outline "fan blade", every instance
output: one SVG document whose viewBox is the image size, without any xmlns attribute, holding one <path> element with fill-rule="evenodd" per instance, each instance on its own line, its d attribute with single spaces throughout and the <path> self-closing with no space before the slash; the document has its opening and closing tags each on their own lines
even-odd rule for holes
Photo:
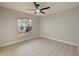
<svg viewBox="0 0 79 59">
<path fill-rule="evenodd" d="M 37 12 L 34 12 L 35 15 Z"/>
<path fill-rule="evenodd" d="M 34 3 L 35 7 L 38 8 L 37 4 L 36 3 L 35 1 Z"/>
<path fill-rule="evenodd" d="M 51 7 L 48 7 L 40 9 L 41 10 L 49 9 Z"/>
<path fill-rule="evenodd" d="M 41 11 L 39 11 L 44 14 L 46 13 Z"/>
</svg>

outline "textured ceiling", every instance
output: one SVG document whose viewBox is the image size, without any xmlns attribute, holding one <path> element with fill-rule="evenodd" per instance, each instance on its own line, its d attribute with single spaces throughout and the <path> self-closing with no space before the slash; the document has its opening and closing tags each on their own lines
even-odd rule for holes
<svg viewBox="0 0 79 59">
<path fill-rule="evenodd" d="M 79 3 L 77 2 L 38 2 L 36 3 L 40 4 L 40 8 L 47 7 L 48 7 L 49 5 L 50 9 L 44 11 L 46 14 L 45 15 L 53 13 L 65 10 L 72 8 L 77 7 L 79 6 Z M 42 16 L 45 14 L 40 13 L 34 14 L 34 11 L 30 10 L 25 10 L 28 9 L 35 9 L 35 7 L 33 3 L 31 2 L 0 2 L 0 6 L 6 7 L 9 8 L 23 12 L 28 13 L 33 15 Z"/>
</svg>

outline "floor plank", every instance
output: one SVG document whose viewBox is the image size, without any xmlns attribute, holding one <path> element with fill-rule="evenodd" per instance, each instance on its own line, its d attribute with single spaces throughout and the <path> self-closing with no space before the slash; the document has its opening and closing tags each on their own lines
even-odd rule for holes
<svg viewBox="0 0 79 59">
<path fill-rule="evenodd" d="M 26 40 L 26 41 L 15 44 L 1 48 L 0 49 L 0 55 L 3 56 L 75 56 L 76 55 L 77 57 L 77 50 L 78 50 L 76 46 L 74 46 L 67 44 L 55 41 L 56 40 L 52 40 L 44 38 L 34 38 L 36 39 Z"/>
</svg>

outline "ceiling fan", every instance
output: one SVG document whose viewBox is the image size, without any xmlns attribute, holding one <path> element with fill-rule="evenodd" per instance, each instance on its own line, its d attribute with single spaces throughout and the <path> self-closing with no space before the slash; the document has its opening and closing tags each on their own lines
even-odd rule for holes
<svg viewBox="0 0 79 59">
<path fill-rule="evenodd" d="M 40 4 L 38 4 L 35 2 L 33 2 L 36 9 L 25 9 L 27 10 L 31 10 L 35 11 L 34 14 L 38 13 L 39 12 L 45 14 L 45 12 L 43 12 L 43 10 L 50 9 L 50 7 L 41 8 L 40 10 L 39 6 L 40 8 Z"/>
</svg>

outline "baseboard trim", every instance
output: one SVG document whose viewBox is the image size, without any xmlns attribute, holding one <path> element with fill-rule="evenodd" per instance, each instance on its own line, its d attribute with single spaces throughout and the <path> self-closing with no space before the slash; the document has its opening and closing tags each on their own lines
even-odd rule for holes
<svg viewBox="0 0 79 59">
<path fill-rule="evenodd" d="M 72 45 L 77 46 L 79 47 L 79 45 L 77 44 L 66 41 L 65 41 L 58 39 L 48 36 L 44 35 L 35 35 L 37 36 L 32 36 L 25 39 L 21 40 L 14 41 L 9 43 L 1 44 L 0 47 L 4 47 L 10 45 L 21 42 L 27 40 L 39 37 L 41 37 L 53 40 L 61 42 Z"/>
<path fill-rule="evenodd" d="M 79 46 L 79 45 L 71 42 L 65 41 L 58 39 L 48 36 L 44 35 L 40 35 L 40 37 L 41 37 L 53 40 L 65 43 L 71 45 L 75 46 Z"/>
<path fill-rule="evenodd" d="M 15 41 L 3 44 L 0 45 L 0 47 L 4 47 L 10 45 L 21 42 L 27 40 L 39 37 L 39 35 L 35 35 L 37 36 L 32 36 L 25 39 L 26 38 L 19 40 Z"/>
</svg>

